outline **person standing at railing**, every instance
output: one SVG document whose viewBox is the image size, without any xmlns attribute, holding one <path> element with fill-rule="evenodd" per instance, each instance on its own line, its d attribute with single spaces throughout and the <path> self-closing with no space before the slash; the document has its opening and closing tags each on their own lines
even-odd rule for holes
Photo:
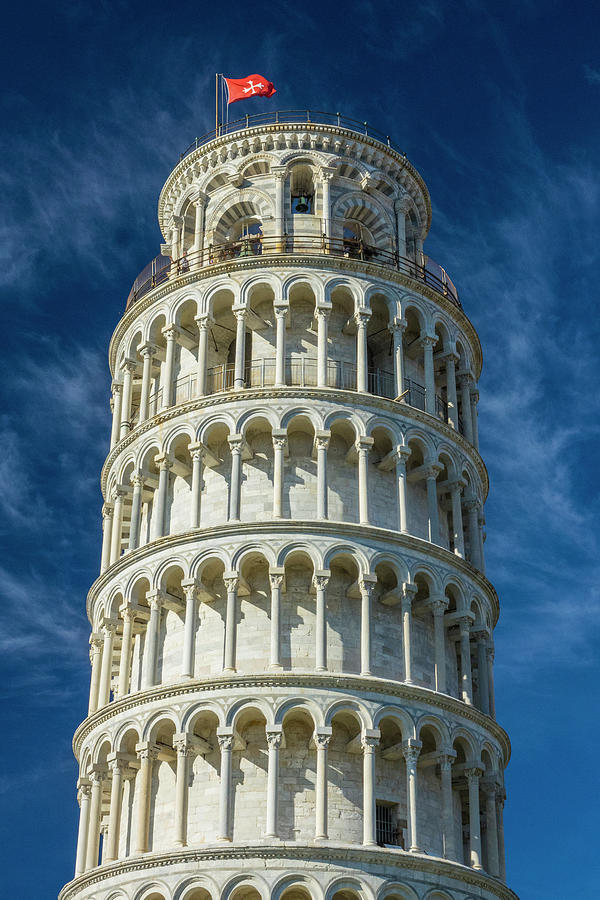
<svg viewBox="0 0 600 900">
<path fill-rule="evenodd" d="M 189 261 L 187 258 L 187 251 L 184 249 L 180 265 L 180 269 L 183 274 L 189 271 Z"/>
</svg>

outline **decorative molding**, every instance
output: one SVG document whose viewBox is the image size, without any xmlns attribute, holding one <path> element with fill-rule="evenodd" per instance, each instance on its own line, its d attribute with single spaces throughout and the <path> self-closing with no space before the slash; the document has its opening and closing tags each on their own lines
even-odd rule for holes
<svg viewBox="0 0 600 900">
<path fill-rule="evenodd" d="M 284 843 L 278 846 L 251 845 L 233 846 L 215 845 L 211 847 L 181 850 L 174 848 L 166 852 L 135 857 L 100 866 L 74 879 L 61 890 L 58 900 L 71 900 L 82 892 L 117 876 L 164 869 L 184 863 L 196 865 L 196 871 L 203 871 L 202 865 L 208 862 L 226 862 L 230 860 L 261 860 L 260 870 L 264 873 L 270 861 L 282 861 L 288 870 L 292 862 L 323 864 L 332 881 L 350 869 L 353 877 L 364 877 L 365 873 L 358 874 L 362 865 L 369 868 L 367 876 L 387 877 L 372 870 L 376 866 L 387 872 L 395 868 L 437 877 L 456 880 L 458 888 L 464 885 L 471 885 L 480 897 L 492 896 L 502 900 L 518 900 L 517 895 L 504 883 L 493 877 L 458 863 L 396 849 L 381 849 L 377 847 L 357 847 L 344 844 L 295 845 Z M 243 868 L 247 873 L 251 868 L 245 864 Z M 332 865 L 340 868 L 331 870 Z"/>
</svg>

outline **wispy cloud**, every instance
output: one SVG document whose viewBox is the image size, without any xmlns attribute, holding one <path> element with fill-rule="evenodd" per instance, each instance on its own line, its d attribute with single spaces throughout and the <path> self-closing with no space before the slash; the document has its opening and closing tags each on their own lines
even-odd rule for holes
<svg viewBox="0 0 600 900">
<path fill-rule="evenodd" d="M 587 81 L 591 84 L 600 85 L 600 70 L 585 64 L 584 67 L 584 74 Z"/>
</svg>

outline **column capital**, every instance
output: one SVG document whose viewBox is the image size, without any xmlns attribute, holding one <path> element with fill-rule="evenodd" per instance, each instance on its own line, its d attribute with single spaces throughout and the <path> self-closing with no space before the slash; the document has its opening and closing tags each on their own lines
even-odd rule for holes
<svg viewBox="0 0 600 900">
<path fill-rule="evenodd" d="M 232 310 L 237 321 L 245 321 L 249 310 L 245 307 L 234 307 Z"/>
<path fill-rule="evenodd" d="M 332 726 L 323 726 L 315 729 L 313 736 L 314 743 L 317 749 L 326 749 L 330 742 L 332 735 Z"/>
<path fill-rule="evenodd" d="M 418 586 L 412 583 L 404 582 L 401 589 L 401 599 L 403 607 L 406 606 L 410 607 L 412 603 L 418 592 Z"/>
<path fill-rule="evenodd" d="M 274 177 L 276 181 L 282 182 L 285 180 L 287 173 L 287 167 L 284 165 L 277 165 L 270 168 L 270 174 Z"/>
<path fill-rule="evenodd" d="M 164 592 L 157 589 L 146 592 L 146 598 L 148 601 L 151 609 L 157 609 L 160 611 L 164 603 L 166 598 Z"/>
<path fill-rule="evenodd" d="M 229 593 L 237 591 L 240 584 L 240 576 L 239 572 L 233 570 L 224 573 L 223 578 L 228 594 Z"/>
<path fill-rule="evenodd" d="M 145 759 L 152 760 L 157 758 L 159 750 L 155 745 L 150 742 L 140 742 L 135 745 L 135 750 L 139 760 Z"/>
<path fill-rule="evenodd" d="M 90 781 L 92 785 L 96 784 L 100 784 L 107 779 L 108 775 L 108 771 L 107 767 L 99 764 L 94 764 L 91 768 L 89 776 Z"/>
<path fill-rule="evenodd" d="M 232 453 L 242 453 L 246 446 L 246 440 L 242 434 L 230 434 L 227 439 Z"/>
<path fill-rule="evenodd" d="M 229 750 L 232 750 L 234 741 L 233 729 L 225 727 L 217 727 L 217 738 L 221 752 Z"/>
<path fill-rule="evenodd" d="M 105 637 L 116 632 L 118 624 L 118 622 L 110 618 L 104 618 L 102 621 L 102 631 Z"/>
<path fill-rule="evenodd" d="M 91 783 L 89 777 L 82 776 L 78 778 L 76 787 L 79 795 L 83 795 L 84 794 L 89 796 L 91 789 Z"/>
<path fill-rule="evenodd" d="M 269 570 L 269 581 L 271 590 L 279 588 L 281 589 L 285 583 L 285 571 L 283 567 L 270 567 Z"/>
<path fill-rule="evenodd" d="M 122 391 L 123 386 L 122 382 L 120 382 L 117 380 L 113 380 L 111 384 L 111 388 L 113 395 L 118 394 Z"/>
<path fill-rule="evenodd" d="M 214 320 L 212 316 L 208 313 L 202 313 L 194 317 L 199 330 L 206 330 L 214 324 Z"/>
<path fill-rule="evenodd" d="M 359 328 L 366 326 L 372 314 L 370 309 L 365 308 L 361 308 L 355 312 L 353 317 L 354 321 Z"/>
<path fill-rule="evenodd" d="M 266 730 L 266 737 L 269 749 L 279 749 L 283 740 L 283 726 L 279 725 L 280 726 L 273 726 Z"/>
<path fill-rule="evenodd" d="M 328 448 L 331 436 L 331 431 L 318 430 L 315 434 L 314 442 L 317 450 L 319 449 L 323 449 L 327 450 Z"/>
<path fill-rule="evenodd" d="M 465 775 L 469 784 L 476 782 L 478 783 L 480 778 L 484 773 L 484 770 L 481 766 L 473 765 L 473 766 L 465 770 Z"/>
<path fill-rule="evenodd" d="M 405 445 L 397 445 L 394 450 L 394 456 L 396 462 L 402 462 L 406 463 L 410 457 L 412 453 L 411 448 Z"/>
<path fill-rule="evenodd" d="M 209 195 L 197 188 L 189 198 L 195 206 L 207 204 L 206 203 L 209 198 Z"/>
<path fill-rule="evenodd" d="M 283 433 L 272 432 L 272 443 L 274 449 L 285 449 L 288 442 L 287 433 Z"/>
<path fill-rule="evenodd" d="M 173 464 L 171 459 L 168 454 L 163 453 L 155 455 L 154 461 L 160 470 L 168 470 L 172 468 Z"/>
<path fill-rule="evenodd" d="M 156 345 L 150 342 L 146 342 L 138 347 L 138 352 L 144 357 L 148 357 L 152 358 L 156 353 L 158 349 Z"/>
<path fill-rule="evenodd" d="M 434 463 L 425 467 L 423 474 L 424 474 L 425 479 L 437 479 L 438 476 L 443 469 L 442 465 Z"/>
<path fill-rule="evenodd" d="M 176 339 L 180 332 L 180 328 L 174 323 L 170 323 L 161 328 L 161 333 L 169 340 L 176 340 Z"/>
<path fill-rule="evenodd" d="M 125 603 L 118 609 L 123 621 L 128 621 L 135 622 L 136 614 L 139 612 L 139 608 L 131 603 Z"/>
<path fill-rule="evenodd" d="M 464 479 L 460 478 L 456 478 L 448 481 L 448 487 L 450 491 L 455 490 L 461 491 L 465 488 L 467 483 Z"/>
<path fill-rule="evenodd" d="M 208 457 L 212 456 L 209 449 L 206 445 L 199 441 L 194 441 L 189 444 L 188 447 L 192 460 L 200 458 L 199 459 L 203 460 Z"/>
<path fill-rule="evenodd" d="M 319 170 L 319 175 L 322 182 L 330 182 L 336 174 L 336 170 L 334 167 L 326 166 L 321 166 Z"/>
<path fill-rule="evenodd" d="M 107 761 L 109 769 L 113 775 L 120 770 L 123 774 L 129 767 L 130 761 L 127 754 L 117 752 L 113 752 L 107 755 Z"/>
<path fill-rule="evenodd" d="M 282 301 L 274 304 L 274 313 L 276 318 L 286 318 L 288 314 L 289 310 L 289 304 Z"/>
<path fill-rule="evenodd" d="M 190 737 L 187 733 L 177 733 L 173 735 L 172 743 L 174 750 L 176 750 L 178 756 L 188 756 L 193 749 Z"/>
<path fill-rule="evenodd" d="M 91 649 L 99 652 L 102 648 L 103 640 L 103 636 L 96 632 L 95 632 L 90 635 L 89 642 Z"/>
<path fill-rule="evenodd" d="M 456 751 L 448 748 L 443 748 L 440 753 L 438 757 L 438 761 L 441 769 L 445 771 L 449 771 L 454 763 L 456 759 L 457 755 Z"/>
<path fill-rule="evenodd" d="M 331 312 L 332 308 L 332 303 L 322 304 L 316 306 L 314 314 L 316 318 L 328 318 Z"/>
<path fill-rule="evenodd" d="M 130 477 L 131 484 L 134 486 L 143 486 L 144 480 L 144 476 L 140 470 L 134 470 Z"/>
<path fill-rule="evenodd" d="M 402 743 L 402 753 L 407 763 L 412 764 L 416 763 L 422 747 L 422 742 L 411 738 Z"/>
<path fill-rule="evenodd" d="M 481 508 L 481 504 L 478 498 L 475 497 L 465 498 L 464 502 L 465 508 L 470 512 L 475 511 L 479 511 Z"/>
<path fill-rule="evenodd" d="M 379 744 L 381 734 L 379 728 L 371 729 L 367 728 L 362 731 L 360 741 L 364 754 L 370 754 L 374 753 L 375 749 Z"/>
<path fill-rule="evenodd" d="M 198 592 L 201 587 L 201 583 L 195 578 L 191 578 L 189 579 L 185 579 L 181 581 L 181 586 L 184 592 L 185 598 L 187 600 L 197 599 Z"/>
<path fill-rule="evenodd" d="M 449 602 L 445 596 L 439 595 L 431 595 L 424 605 L 432 611 L 433 615 L 443 615 L 447 610 Z"/>
<path fill-rule="evenodd" d="M 360 576 L 358 580 L 358 586 L 362 596 L 366 595 L 370 598 L 377 582 L 377 575 L 367 573 Z"/>
<path fill-rule="evenodd" d="M 355 448 L 357 452 L 364 451 L 368 452 L 372 448 L 374 444 L 374 438 L 366 436 L 360 436 L 355 443 Z"/>
<path fill-rule="evenodd" d="M 433 347 L 438 341 L 438 336 L 426 333 L 421 335 L 420 334 L 419 343 L 420 346 L 424 347 L 429 345 Z"/>
<path fill-rule="evenodd" d="M 103 504 L 102 509 L 102 517 L 105 519 L 112 518 L 114 511 L 114 505 L 108 501 Z"/>
<path fill-rule="evenodd" d="M 330 570 L 328 569 L 326 570 L 316 570 L 313 575 L 312 583 L 316 590 L 324 590 L 327 588 L 331 574 Z"/>
<path fill-rule="evenodd" d="M 392 320 L 388 325 L 388 329 L 391 334 L 398 334 L 402 335 L 406 330 L 408 324 L 406 319 L 396 316 Z"/>
<path fill-rule="evenodd" d="M 396 213 L 408 214 L 413 207 L 413 204 L 411 200 L 407 195 L 402 197 L 394 200 L 394 209 Z"/>
<path fill-rule="evenodd" d="M 122 363 L 122 368 L 131 373 L 133 373 L 137 369 L 138 365 L 138 361 L 134 358 L 126 357 Z"/>
<path fill-rule="evenodd" d="M 477 628 L 473 628 L 471 632 L 474 638 L 478 644 L 485 644 L 487 649 L 489 638 L 489 629 L 485 626 L 478 626 Z"/>
</svg>

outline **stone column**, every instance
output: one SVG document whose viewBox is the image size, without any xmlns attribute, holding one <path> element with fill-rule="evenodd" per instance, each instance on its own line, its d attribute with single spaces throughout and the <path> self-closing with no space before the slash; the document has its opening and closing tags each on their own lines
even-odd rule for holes
<svg viewBox="0 0 600 900">
<path fill-rule="evenodd" d="M 470 857 L 470 863 L 473 868 L 478 870 L 482 870 L 481 857 L 480 811 L 479 796 L 479 780 L 481 773 L 481 769 L 474 767 L 465 771 L 468 784 L 469 808 Z"/>
<path fill-rule="evenodd" d="M 121 410 L 121 418 L 119 434 L 121 440 L 129 433 L 131 426 L 132 386 L 133 375 L 137 366 L 137 361 L 132 359 L 126 359 L 123 364 L 123 394 Z"/>
<path fill-rule="evenodd" d="M 194 678 L 195 648 L 195 637 L 197 625 L 198 584 L 195 579 L 182 581 L 182 588 L 184 592 L 186 604 L 185 609 L 184 636 L 184 641 L 181 678 Z"/>
<path fill-rule="evenodd" d="M 403 588 L 401 604 L 402 616 L 403 642 L 404 672 L 404 681 L 408 684 L 412 684 L 412 643 L 411 639 L 412 621 L 412 605 L 413 599 L 417 591 L 417 586 L 410 584 L 404 584 Z"/>
<path fill-rule="evenodd" d="M 219 840 L 232 841 L 231 802 L 231 779 L 232 761 L 233 733 L 226 733 L 226 729 L 218 729 L 217 734 L 221 755 L 219 811 Z"/>
<path fill-rule="evenodd" d="M 171 256 L 174 263 L 179 257 L 179 238 L 180 234 L 179 227 L 182 223 L 182 217 L 178 216 L 174 216 L 171 226 Z"/>
<path fill-rule="evenodd" d="M 110 565 L 117 562 L 121 555 L 121 547 L 122 525 L 124 497 L 124 489 L 120 486 L 116 486 L 113 492 L 113 508 L 114 506 L 111 536 Z"/>
<path fill-rule="evenodd" d="M 432 611 L 434 627 L 435 659 L 435 691 L 442 693 L 446 693 L 446 665 L 445 634 L 444 615 L 448 605 L 448 602 L 445 597 L 431 597 L 429 604 Z"/>
<path fill-rule="evenodd" d="M 328 241 L 331 237 L 331 213 L 330 190 L 330 184 L 334 174 L 332 170 L 321 170 L 322 200 L 323 233 Z"/>
<path fill-rule="evenodd" d="M 272 436 L 272 440 L 274 451 L 273 490 L 273 517 L 278 519 L 283 517 L 283 499 L 284 477 L 284 455 L 287 444 L 287 433 L 283 430 L 274 430 Z"/>
<path fill-rule="evenodd" d="M 410 208 L 410 201 L 405 197 L 394 201 L 394 208 L 396 215 L 397 243 L 398 247 L 398 254 L 401 259 L 407 257 L 406 242 L 406 216 Z"/>
<path fill-rule="evenodd" d="M 361 675 L 367 676 L 372 674 L 371 669 L 371 604 L 373 591 L 377 578 L 375 575 L 364 575 L 359 581 L 359 586 L 361 597 Z"/>
<path fill-rule="evenodd" d="M 330 307 L 318 307 L 314 310 L 317 321 L 317 386 L 322 388 L 328 386 L 328 320 L 330 311 Z"/>
<path fill-rule="evenodd" d="M 135 831 L 135 854 L 143 854 L 149 850 L 149 833 L 152 775 L 153 763 L 158 753 L 157 748 L 146 742 L 136 744 L 136 751 L 140 766 L 136 781 L 138 786 L 137 809 L 137 819 Z"/>
<path fill-rule="evenodd" d="M 359 522 L 366 525 L 370 524 L 369 520 L 368 505 L 368 457 L 369 451 L 374 443 L 373 437 L 359 437 L 356 443 L 356 448 L 358 456 L 358 480 L 359 502 Z"/>
<path fill-rule="evenodd" d="M 495 877 L 500 877 L 500 872 L 498 846 L 497 813 L 496 804 L 496 795 L 497 787 L 496 783 L 483 780 L 482 785 L 485 795 L 485 815 L 487 842 L 487 868 L 489 873 Z"/>
<path fill-rule="evenodd" d="M 280 642 L 281 630 L 280 626 L 281 594 L 285 576 L 284 568 L 271 568 L 269 571 L 269 578 L 271 595 L 270 614 L 270 669 L 278 670 L 282 670 L 281 659 L 281 647 Z"/>
<path fill-rule="evenodd" d="M 282 740 L 283 735 L 282 726 L 278 728 L 266 731 L 268 750 L 267 791 L 266 828 L 265 837 L 274 838 L 278 837 L 278 826 L 277 822 L 278 816 L 278 781 L 279 759 L 279 750 Z"/>
<path fill-rule="evenodd" d="M 461 500 L 461 492 L 465 485 L 464 481 L 459 479 L 448 484 L 451 496 L 452 510 L 453 531 L 454 553 L 464 559 L 465 552 Z"/>
<path fill-rule="evenodd" d="M 91 786 L 89 780 L 85 778 L 80 778 L 78 782 L 78 800 L 80 808 L 78 833 L 75 872 L 75 877 L 83 873 L 86 867 L 86 858 L 87 842 L 89 826 L 90 802 Z"/>
<path fill-rule="evenodd" d="M 478 411 L 477 406 L 479 398 L 479 393 L 475 385 L 470 392 L 471 425 L 472 426 L 473 442 L 475 449 L 479 450 L 478 425 Z"/>
<path fill-rule="evenodd" d="M 423 348 L 424 356 L 424 362 L 425 384 L 426 391 L 425 402 L 426 411 L 432 415 L 436 416 L 435 384 L 435 380 L 433 354 L 433 347 L 437 342 L 437 336 L 433 335 L 425 335 L 421 337 L 420 344 Z"/>
<path fill-rule="evenodd" d="M 102 626 L 103 640 L 102 658 L 98 699 L 98 706 L 102 707 L 109 703 L 110 697 L 112 670 L 114 639 L 116 628 L 116 623 L 106 618 Z"/>
<path fill-rule="evenodd" d="M 443 855 L 445 859 L 456 860 L 454 813 L 452 782 L 452 773 L 451 768 L 456 755 L 456 751 L 444 751 L 440 756 L 440 772 L 442 803 L 443 841 L 444 846 Z"/>
<path fill-rule="evenodd" d="M 236 659 L 237 595 L 239 584 L 239 577 L 237 573 L 232 572 L 225 575 L 224 580 L 227 592 L 225 635 L 224 653 L 223 672 L 236 672 Z"/>
<path fill-rule="evenodd" d="M 177 341 L 178 329 L 174 324 L 170 324 L 161 330 L 166 339 L 166 356 L 163 382 L 162 387 L 163 391 L 162 398 L 162 408 L 166 409 L 172 406 L 175 401 L 174 380 L 175 358 L 175 350 Z"/>
<path fill-rule="evenodd" d="M 313 735 L 317 754 L 315 797 L 316 820 L 315 835 L 315 841 L 323 841 L 328 839 L 328 765 L 327 760 L 328 748 L 332 733 L 332 727 L 318 728 Z"/>
<path fill-rule="evenodd" d="M 388 329 L 393 337 L 394 366 L 396 396 L 400 397 L 404 390 L 404 364 L 403 341 L 403 335 L 407 326 L 407 320 L 395 317 L 392 322 L 388 325 Z"/>
<path fill-rule="evenodd" d="M 201 515 L 201 500 L 203 469 L 203 462 L 206 449 L 200 442 L 194 442 L 189 444 L 188 448 L 190 452 L 192 463 L 191 507 L 190 520 L 190 526 L 192 529 L 200 527 Z"/>
<path fill-rule="evenodd" d="M 363 311 L 355 314 L 354 318 L 357 326 L 357 343 L 356 348 L 357 370 L 357 391 L 364 392 L 368 392 L 368 365 L 367 342 L 367 324 L 371 314 Z"/>
<path fill-rule="evenodd" d="M 427 471 L 426 477 L 427 495 L 428 510 L 429 530 L 429 538 L 430 542 L 439 545 L 440 541 L 437 489 L 437 477 L 440 470 L 438 466 L 431 466 Z"/>
<path fill-rule="evenodd" d="M 244 445 L 244 440 L 241 434 L 237 434 L 228 436 L 228 441 L 231 452 L 231 475 L 229 505 L 229 521 L 239 521 L 240 517 L 241 486 L 242 474 L 242 453 Z"/>
<path fill-rule="evenodd" d="M 143 690 L 152 687 L 156 682 L 156 667 L 158 651 L 158 646 L 161 618 L 161 611 L 164 600 L 163 596 L 159 591 L 147 592 L 147 598 L 150 604 L 150 616 L 146 631 L 146 640 L 143 659 Z"/>
<path fill-rule="evenodd" d="M 178 733 L 173 736 L 173 746 L 177 753 L 176 772 L 175 803 L 175 829 L 174 844 L 179 847 L 187 847 L 187 823 L 188 801 L 188 758 L 191 749 L 186 734 Z"/>
<path fill-rule="evenodd" d="M 449 424 L 457 431 L 459 430 L 458 415 L 458 407 L 456 377 L 456 363 L 459 357 L 453 352 L 449 352 L 445 357 L 446 378 L 447 392 L 448 414 Z"/>
<path fill-rule="evenodd" d="M 487 648 L 488 682 L 489 690 L 489 705 L 490 715 L 495 719 L 496 717 L 495 696 L 493 666 L 494 656 L 494 647 L 492 642 L 490 641 Z"/>
<path fill-rule="evenodd" d="M 104 503 L 102 509 L 102 542 L 101 563 L 100 572 L 103 573 L 110 564 L 112 528 L 114 508 L 111 503 Z"/>
<path fill-rule="evenodd" d="M 470 390 L 471 376 L 465 373 L 460 373 L 459 382 L 461 393 L 461 406 L 463 431 L 465 439 L 473 444 L 473 434 L 471 412 Z"/>
<path fill-rule="evenodd" d="M 363 845 L 376 846 L 375 813 L 375 750 L 379 743 L 379 730 L 368 730 L 361 737 L 361 743 L 363 750 Z"/>
<path fill-rule="evenodd" d="M 479 696 L 480 708 L 483 713 L 487 715 L 490 713 L 489 700 L 488 665 L 487 655 L 488 633 L 483 630 L 475 631 L 475 636 L 477 647 L 478 669 Z"/>
<path fill-rule="evenodd" d="M 195 209 L 194 236 L 192 247 L 192 253 L 199 255 L 203 248 L 205 209 L 206 203 L 208 199 L 208 195 L 199 191 L 193 202 Z M 202 263 L 201 257 L 197 260 L 200 265 Z"/>
<path fill-rule="evenodd" d="M 463 700 L 467 705 L 472 705 L 472 678 L 471 667 L 470 644 L 470 619 L 464 616 L 459 619 L 460 639 L 461 681 L 461 691 Z"/>
<path fill-rule="evenodd" d="M 397 485 L 398 507 L 398 530 L 402 533 L 408 533 L 407 483 L 406 463 L 411 453 L 410 447 L 401 446 L 396 447 L 396 473 Z"/>
<path fill-rule="evenodd" d="M 111 449 L 116 445 L 119 440 L 121 419 L 122 393 L 122 384 L 113 380 L 112 385 L 113 414 L 110 447 Z"/>
<path fill-rule="evenodd" d="M 314 573 L 313 580 L 313 584 L 316 590 L 316 617 L 315 634 L 316 640 L 315 667 L 317 671 L 327 671 L 327 633 L 326 610 L 326 592 L 330 574 L 329 570 L 323 570 Z"/>
<path fill-rule="evenodd" d="M 479 501 L 475 498 L 471 498 L 465 501 L 468 518 L 469 556 L 469 560 L 475 568 L 481 570 L 479 527 L 478 517 L 479 515 Z"/>
<path fill-rule="evenodd" d="M 86 851 L 86 871 L 97 866 L 99 858 L 100 826 L 102 799 L 102 793 L 103 783 L 106 777 L 106 770 L 99 766 L 94 766 L 90 775 L 91 787 L 91 791 L 89 817 L 89 826 Z"/>
<path fill-rule="evenodd" d="M 136 549 L 139 545 L 139 538 L 141 522 L 142 499 L 142 495 L 144 483 L 141 471 L 134 471 L 131 476 L 131 482 L 133 489 L 129 539 L 127 548 L 131 551 Z"/>
<path fill-rule="evenodd" d="M 286 334 L 286 320 L 288 311 L 288 307 L 283 305 L 274 305 L 274 313 L 276 321 L 276 349 L 275 372 L 275 387 L 282 387 L 286 385 L 285 372 Z"/>
<path fill-rule="evenodd" d="M 106 841 L 103 856 L 103 862 L 112 862 L 119 858 L 119 846 L 120 828 L 122 805 L 124 772 L 128 767 L 128 762 L 118 753 L 111 753 L 108 758 L 109 768 L 112 774 L 110 798 L 110 808 Z"/>
<path fill-rule="evenodd" d="M 90 637 L 90 652 L 91 674 L 88 715 L 93 714 L 97 709 L 99 704 L 98 702 L 99 696 L 102 655 L 102 639 L 101 635 L 93 633 Z"/>
<path fill-rule="evenodd" d="M 418 835 L 417 762 L 420 751 L 422 745 L 420 741 L 409 739 L 403 746 L 403 753 L 406 765 L 407 799 L 407 824 L 409 852 L 420 852 L 418 841 Z"/>
<path fill-rule="evenodd" d="M 485 518 L 481 509 L 478 512 L 477 529 L 478 545 L 480 566 L 480 570 L 485 576 L 484 538 L 483 529 L 485 522 Z"/>
<path fill-rule="evenodd" d="M 120 610 L 123 621 L 123 631 L 118 680 L 118 693 L 119 699 L 129 693 L 130 687 L 131 662 L 133 639 L 133 627 L 135 619 L 135 612 L 130 606 L 124 605 Z"/>
<path fill-rule="evenodd" d="M 506 795 L 502 787 L 497 792 L 497 823 L 498 845 L 499 864 L 500 878 L 506 882 L 505 850 L 503 816 L 503 811 Z"/>
<path fill-rule="evenodd" d="M 159 484 L 154 496 L 154 508 L 151 522 L 153 539 L 160 538 L 166 534 L 166 517 L 169 483 L 169 473 L 173 463 L 167 455 L 156 455 L 155 462 L 159 469 Z"/>
<path fill-rule="evenodd" d="M 139 415 L 139 422 L 141 423 L 147 420 L 149 416 L 149 402 L 152 373 L 153 357 L 156 352 L 156 347 L 150 343 L 145 343 L 139 349 L 143 362 L 141 391 Z"/>
<path fill-rule="evenodd" d="M 328 508 L 327 495 L 328 491 L 327 480 L 327 451 L 329 444 L 330 436 L 330 432 L 320 431 L 315 434 L 315 440 L 317 455 L 317 520 L 326 520 L 328 517 Z"/>
<path fill-rule="evenodd" d="M 208 345 L 208 336 L 210 327 L 213 323 L 212 318 L 206 314 L 201 314 L 195 318 L 199 331 L 199 335 L 197 365 L 197 396 L 205 396 L 207 392 Z"/>
<path fill-rule="evenodd" d="M 234 314 L 236 319 L 236 333 L 235 356 L 234 381 L 234 390 L 242 390 L 245 386 L 245 344 L 246 320 L 247 310 L 244 308 L 234 310 Z"/>
<path fill-rule="evenodd" d="M 285 182 L 286 172 L 284 166 L 276 166 L 271 168 L 271 173 L 274 177 L 275 187 L 275 233 L 278 240 L 278 250 L 283 249 L 283 238 L 285 231 L 284 198 Z"/>
</svg>

